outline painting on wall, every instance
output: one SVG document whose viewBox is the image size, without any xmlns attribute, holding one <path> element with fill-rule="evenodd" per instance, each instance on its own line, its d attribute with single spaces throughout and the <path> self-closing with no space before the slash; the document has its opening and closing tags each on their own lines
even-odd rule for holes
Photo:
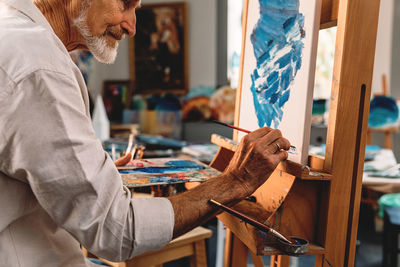
<svg viewBox="0 0 400 267">
<path fill-rule="evenodd" d="M 243 23 L 244 27 L 240 78 L 236 109 L 236 117 L 235 124 L 244 129 L 253 130 L 266 126 L 279 129 L 296 149 L 289 154 L 289 159 L 298 163 L 305 164 L 307 160 L 311 123 L 314 78 L 321 2 L 320 0 L 246 0 L 244 7 Z M 245 134 L 236 132 L 235 139 L 240 140 Z"/>
<path fill-rule="evenodd" d="M 123 111 L 129 104 L 130 98 L 132 93 L 131 90 L 131 82 L 128 80 L 106 80 L 104 82 L 102 95 L 104 104 L 108 118 L 112 123 L 121 123 L 123 116 Z"/>
<path fill-rule="evenodd" d="M 147 4 L 143 4 L 141 8 L 136 10 L 137 24 L 136 33 L 135 37 L 130 39 L 130 79 L 135 81 L 135 93 L 162 93 L 167 92 L 180 93 L 185 94 L 188 89 L 188 60 L 187 23 L 187 7 L 185 2 L 175 2 L 173 3 Z"/>
</svg>

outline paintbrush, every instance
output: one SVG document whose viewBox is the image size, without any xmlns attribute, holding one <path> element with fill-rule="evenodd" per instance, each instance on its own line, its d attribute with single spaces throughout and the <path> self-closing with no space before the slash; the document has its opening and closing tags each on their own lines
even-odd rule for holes
<svg viewBox="0 0 400 267">
<path fill-rule="evenodd" d="M 234 129 L 247 133 L 251 133 L 251 131 L 241 128 L 225 123 L 220 121 L 215 120 L 211 120 L 214 122 L 221 125 L 232 128 L 233 129 Z"/>
<path fill-rule="evenodd" d="M 129 135 L 128 145 L 125 152 L 125 155 L 129 153 L 129 151 L 130 153 L 132 148 L 134 135 L 132 134 Z"/>
<path fill-rule="evenodd" d="M 111 144 L 111 155 L 114 162 L 116 159 L 116 153 L 115 144 Z"/>
<path fill-rule="evenodd" d="M 234 129 L 247 133 L 251 133 L 251 131 L 245 129 L 232 125 L 219 121 L 215 120 L 211 120 L 214 122 L 221 125 L 232 128 L 233 129 Z M 290 147 L 292 148 L 296 148 L 296 147 L 291 145 Z"/>
<path fill-rule="evenodd" d="M 267 233 L 270 233 L 276 237 L 290 244 L 296 244 L 296 242 L 295 241 L 291 241 L 291 238 L 287 238 L 275 230 L 271 228 L 266 225 L 259 222 L 245 215 L 226 206 L 210 198 L 209 202 L 214 205 L 223 210 L 241 219 L 247 223 L 248 223 L 260 230 Z"/>
<path fill-rule="evenodd" d="M 138 146 L 135 144 L 132 149 L 131 152 L 131 160 L 134 159 L 136 159 L 136 155 L 138 150 Z"/>
</svg>

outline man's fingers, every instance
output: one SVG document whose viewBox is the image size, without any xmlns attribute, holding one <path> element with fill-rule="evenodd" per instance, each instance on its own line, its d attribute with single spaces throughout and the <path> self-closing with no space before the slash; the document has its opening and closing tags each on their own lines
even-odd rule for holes
<svg viewBox="0 0 400 267">
<path fill-rule="evenodd" d="M 266 150 L 272 154 L 274 154 L 282 150 L 289 150 L 290 148 L 290 143 L 286 138 L 282 137 L 275 139 L 273 142 L 268 145 L 267 146 L 265 149 Z"/>
<path fill-rule="evenodd" d="M 130 162 L 131 158 L 132 158 L 132 154 L 130 152 L 128 153 L 124 156 L 114 161 L 114 162 L 117 167 L 119 166 L 123 166 Z"/>
<path fill-rule="evenodd" d="M 276 142 L 280 148 L 281 149 L 285 150 L 289 150 L 291 145 L 291 144 L 286 138 L 282 137 L 275 140 L 275 144 Z"/>
<path fill-rule="evenodd" d="M 260 138 L 268 134 L 269 133 L 274 130 L 275 129 L 273 129 L 269 127 L 264 127 L 260 128 L 248 134 L 248 136 L 255 139 Z"/>
<path fill-rule="evenodd" d="M 279 158 L 280 161 L 283 161 L 287 159 L 288 157 L 288 152 L 284 150 L 281 150 L 278 152 L 274 154 Z"/>
<path fill-rule="evenodd" d="M 282 138 L 282 134 L 280 130 L 279 129 L 275 129 L 271 131 L 266 135 L 262 137 L 264 143 L 268 145 L 272 144 L 272 143 L 276 142 L 277 139 Z"/>
</svg>

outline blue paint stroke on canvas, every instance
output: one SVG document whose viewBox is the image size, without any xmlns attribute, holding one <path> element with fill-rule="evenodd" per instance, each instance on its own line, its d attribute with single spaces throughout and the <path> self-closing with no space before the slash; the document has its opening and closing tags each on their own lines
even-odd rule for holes
<svg viewBox="0 0 400 267">
<path fill-rule="evenodd" d="M 260 8 L 260 18 L 255 25 L 251 34 L 251 40 L 257 62 L 257 66 L 251 75 L 252 82 L 251 89 L 254 105 L 259 127 L 268 126 L 277 128 L 283 117 L 283 108 L 285 104 L 289 99 L 292 82 L 301 66 L 302 60 L 301 55 L 304 47 L 303 40 L 305 36 L 304 23 L 304 18 L 303 14 L 299 13 L 299 0 L 259 0 Z"/>
</svg>

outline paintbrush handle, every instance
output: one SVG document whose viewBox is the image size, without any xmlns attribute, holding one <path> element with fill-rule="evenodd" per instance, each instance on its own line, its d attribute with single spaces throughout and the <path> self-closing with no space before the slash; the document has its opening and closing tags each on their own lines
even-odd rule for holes
<svg viewBox="0 0 400 267">
<path fill-rule="evenodd" d="M 221 125 L 234 129 L 247 133 L 251 133 L 251 131 L 235 126 L 222 122 L 215 120 L 212 121 L 214 122 Z M 295 146 L 291 145 L 290 147 L 292 148 L 296 148 Z"/>
<path fill-rule="evenodd" d="M 240 128 L 236 126 L 231 125 L 226 123 L 215 120 L 212 121 L 214 122 L 221 125 L 232 128 L 233 129 L 234 129 L 247 133 L 251 133 L 251 131 L 241 128 Z"/>
<path fill-rule="evenodd" d="M 209 202 L 223 210 L 235 216 L 252 225 L 258 229 L 267 233 L 269 232 L 273 234 L 275 236 L 291 244 L 293 243 L 290 241 L 281 234 L 275 230 L 245 215 L 226 206 L 210 198 Z"/>
</svg>

